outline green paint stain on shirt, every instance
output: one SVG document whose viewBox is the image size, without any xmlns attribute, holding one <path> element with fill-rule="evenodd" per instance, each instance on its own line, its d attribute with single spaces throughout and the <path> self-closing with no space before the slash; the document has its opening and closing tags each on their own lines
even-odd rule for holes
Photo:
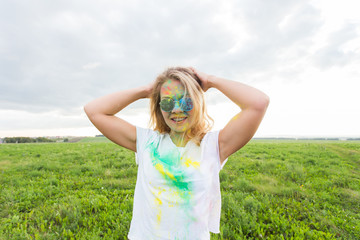
<svg viewBox="0 0 360 240">
<path fill-rule="evenodd" d="M 161 173 L 167 181 L 169 185 L 177 188 L 185 196 L 189 196 L 190 198 L 191 190 L 190 183 L 185 181 L 186 179 L 186 174 L 181 164 L 181 157 L 179 152 L 175 148 L 175 152 L 170 150 L 160 154 L 157 148 L 153 142 L 148 145 L 150 152 L 153 166 L 158 166 L 157 168 Z"/>
<path fill-rule="evenodd" d="M 191 200 L 192 196 L 193 188 L 192 183 L 188 181 L 188 177 L 185 171 L 186 165 L 181 162 L 181 155 L 177 148 L 173 148 L 164 150 L 160 152 L 157 145 L 155 142 L 148 142 L 147 147 L 149 150 L 152 163 L 154 167 L 161 175 L 165 179 L 167 184 L 171 189 L 179 195 L 173 197 L 176 199 L 181 198 L 182 200 L 181 207 L 189 220 L 191 220 L 184 227 L 185 235 L 189 234 L 189 230 L 190 226 L 193 222 L 197 220 L 193 215 L 193 204 Z M 175 235 L 175 239 L 187 239 L 187 237 L 183 238 L 177 238 Z M 189 157 L 185 159 L 189 161 Z"/>
</svg>

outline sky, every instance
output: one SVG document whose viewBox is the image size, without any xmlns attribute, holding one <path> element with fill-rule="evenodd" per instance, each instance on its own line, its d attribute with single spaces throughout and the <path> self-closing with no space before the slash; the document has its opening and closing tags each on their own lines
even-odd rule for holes
<svg viewBox="0 0 360 240">
<path fill-rule="evenodd" d="M 360 137 L 360 17 L 358 13 L 360 2 L 356 0 L 286 0 L 240 0 L 218 1 L 213 0 L 179 1 L 113 0 L 95 1 L 91 0 L 63 1 L 55 0 L 51 1 L 41 0 L 26 1 L 16 0 L 1 0 L 0 5 L 0 137 L 29 136 L 93 136 L 101 133 L 91 124 L 83 110 L 84 105 L 94 99 L 110 93 L 149 84 L 166 68 L 172 66 L 192 66 L 203 72 L 250 85 L 266 93 L 270 98 L 270 105 L 255 137 Z M 209 114 L 216 121 L 213 130 L 221 129 L 240 109 L 217 89 L 210 89 L 205 94 Z M 143 99 L 131 104 L 116 115 L 137 126 L 148 127 L 149 100 Z"/>
</svg>

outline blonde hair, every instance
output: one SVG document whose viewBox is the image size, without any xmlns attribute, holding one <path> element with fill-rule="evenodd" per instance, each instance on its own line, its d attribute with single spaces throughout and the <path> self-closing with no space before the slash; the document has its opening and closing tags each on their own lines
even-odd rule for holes
<svg viewBox="0 0 360 240">
<path fill-rule="evenodd" d="M 155 131 L 159 131 L 161 133 L 170 133 L 171 130 L 164 120 L 159 104 L 160 100 L 160 91 L 161 87 L 165 81 L 171 79 L 180 81 L 185 89 L 185 94 L 188 93 L 193 102 L 193 124 L 189 130 L 185 132 L 185 137 L 189 139 L 199 146 L 204 135 L 211 130 L 214 120 L 208 115 L 204 97 L 204 92 L 200 85 L 201 82 L 197 76 L 193 73 L 191 69 L 183 67 L 169 67 L 155 79 L 153 91 L 150 97 L 150 120 L 149 124 Z"/>
</svg>

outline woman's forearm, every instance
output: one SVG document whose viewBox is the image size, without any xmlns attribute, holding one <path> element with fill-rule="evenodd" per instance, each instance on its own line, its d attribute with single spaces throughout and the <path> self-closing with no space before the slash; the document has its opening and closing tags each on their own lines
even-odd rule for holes
<svg viewBox="0 0 360 240">
<path fill-rule="evenodd" d="M 148 86 L 144 86 L 125 90 L 106 95 L 96 99 L 88 103 L 83 107 L 87 115 L 95 114 L 114 115 L 133 102 L 142 98 L 148 97 L 150 90 Z"/>
<path fill-rule="evenodd" d="M 249 108 L 258 109 L 263 110 L 261 109 L 266 109 L 269 103 L 269 97 L 264 93 L 257 89 L 242 83 L 214 76 L 209 76 L 209 86 L 217 89 L 220 91 L 236 104 L 243 110 Z"/>
</svg>

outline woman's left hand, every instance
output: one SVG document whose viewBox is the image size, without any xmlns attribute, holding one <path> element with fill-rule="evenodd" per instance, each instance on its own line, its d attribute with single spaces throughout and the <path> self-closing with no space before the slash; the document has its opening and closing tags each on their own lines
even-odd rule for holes
<svg viewBox="0 0 360 240">
<path fill-rule="evenodd" d="M 192 67 L 189 67 L 200 80 L 201 82 L 201 86 L 204 92 L 205 92 L 210 88 L 211 88 L 209 79 L 211 75 L 209 75 L 205 73 L 199 71 Z"/>
</svg>

